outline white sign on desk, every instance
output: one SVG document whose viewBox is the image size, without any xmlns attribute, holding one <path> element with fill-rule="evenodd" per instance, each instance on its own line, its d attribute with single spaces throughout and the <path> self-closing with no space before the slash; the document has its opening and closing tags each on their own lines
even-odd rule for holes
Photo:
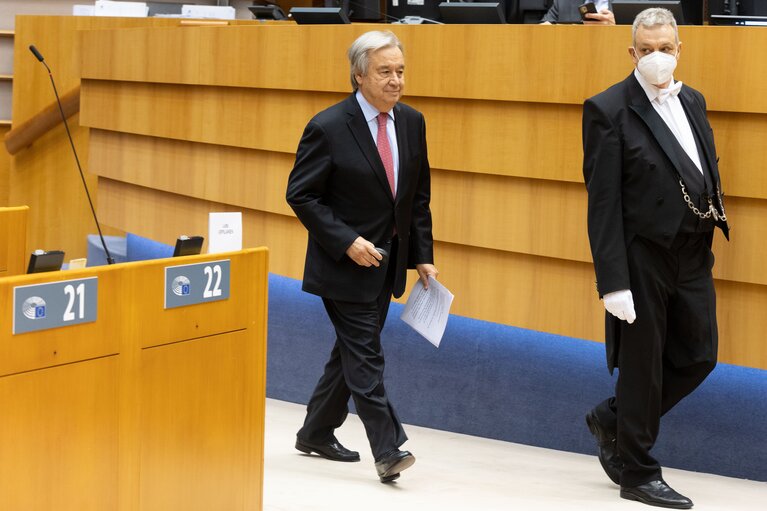
<svg viewBox="0 0 767 511">
<path fill-rule="evenodd" d="M 241 212 L 211 212 L 209 216 L 208 253 L 218 253 L 242 250 L 242 216 Z"/>
</svg>

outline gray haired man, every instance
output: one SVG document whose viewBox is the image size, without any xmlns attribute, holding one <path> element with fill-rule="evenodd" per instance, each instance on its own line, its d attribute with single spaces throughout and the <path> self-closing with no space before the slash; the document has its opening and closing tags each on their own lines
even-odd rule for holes
<svg viewBox="0 0 767 511">
<path fill-rule="evenodd" d="M 416 269 L 425 286 L 439 274 L 433 264 L 433 243 L 430 207 L 430 169 L 427 156 L 425 124 L 422 114 L 399 102 L 404 88 L 404 56 L 400 42 L 392 32 L 369 31 L 361 36 L 350 47 L 352 95 L 316 115 L 308 124 L 298 146 L 294 167 L 288 181 L 286 200 L 309 233 L 302 290 L 320 296 L 337 336 L 323 373 L 309 401 L 303 427 L 297 433 L 296 449 L 336 461 L 360 461 L 359 453 L 344 448 L 333 434 L 348 415 L 348 401 L 351 396 L 367 434 L 380 482 L 388 483 L 398 478 L 401 471 L 413 465 L 415 456 L 398 448 L 408 439 L 384 387 L 384 357 L 380 337 L 392 295 L 399 298 L 404 292 L 407 268 Z"/>
<path fill-rule="evenodd" d="M 672 489 L 663 479 L 660 465 L 650 452 L 658 436 L 661 417 L 695 389 L 716 366 L 718 341 L 714 285 L 711 271 L 714 261 L 711 247 L 715 227 L 728 236 L 729 230 L 724 209 L 712 129 L 707 119 L 705 99 L 698 91 L 672 78 L 682 47 L 673 15 L 667 9 L 651 8 L 640 13 L 633 24 L 633 44 L 628 50 L 636 69 L 624 80 L 585 102 L 583 112 L 584 177 L 588 193 L 588 229 L 599 294 L 606 309 L 606 341 L 608 370 L 620 369 L 614 395 L 590 411 L 585 419 L 599 446 L 599 459 L 609 478 L 621 486 L 620 497 L 651 505 L 679 509 L 692 508 L 692 501 Z"/>
</svg>

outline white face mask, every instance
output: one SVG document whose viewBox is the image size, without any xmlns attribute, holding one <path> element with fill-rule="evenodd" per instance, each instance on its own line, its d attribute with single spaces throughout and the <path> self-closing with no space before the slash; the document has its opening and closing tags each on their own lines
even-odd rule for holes
<svg viewBox="0 0 767 511">
<path fill-rule="evenodd" d="M 643 57 L 638 61 L 637 68 L 641 75 L 650 83 L 654 85 L 659 85 L 664 84 L 671 79 L 677 64 L 677 58 L 673 55 L 657 51 L 652 53 Z M 638 54 L 635 49 L 635 54 Z"/>
</svg>

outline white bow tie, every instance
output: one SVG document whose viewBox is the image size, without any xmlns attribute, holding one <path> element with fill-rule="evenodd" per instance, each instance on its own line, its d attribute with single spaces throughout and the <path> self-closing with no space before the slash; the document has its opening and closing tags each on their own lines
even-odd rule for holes
<svg viewBox="0 0 767 511">
<path fill-rule="evenodd" d="M 683 84 L 680 80 L 668 86 L 670 87 L 663 89 L 659 89 L 659 93 L 657 99 L 658 103 L 662 105 L 667 99 L 673 96 L 677 96 L 681 89 Z"/>
</svg>

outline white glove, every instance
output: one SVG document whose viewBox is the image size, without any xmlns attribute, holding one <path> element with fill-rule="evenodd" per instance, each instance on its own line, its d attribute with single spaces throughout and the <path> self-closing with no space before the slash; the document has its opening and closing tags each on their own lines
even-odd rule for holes
<svg viewBox="0 0 767 511">
<path fill-rule="evenodd" d="M 632 292 L 628 289 L 614 292 L 608 293 L 603 296 L 603 302 L 607 311 L 621 320 L 624 320 L 631 324 L 635 321 L 636 317 Z"/>
</svg>

